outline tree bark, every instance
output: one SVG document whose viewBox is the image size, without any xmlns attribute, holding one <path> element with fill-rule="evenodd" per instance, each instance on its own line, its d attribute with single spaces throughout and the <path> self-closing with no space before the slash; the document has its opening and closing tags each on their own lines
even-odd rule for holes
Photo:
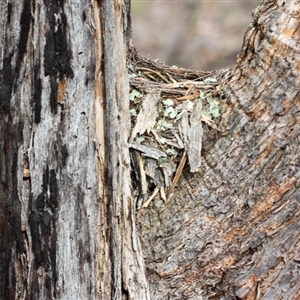
<svg viewBox="0 0 300 300">
<path fill-rule="evenodd" d="M 199 173 L 193 176 L 186 171 L 172 199 L 166 205 L 159 199 L 155 199 L 148 208 L 143 210 L 140 225 L 142 236 L 142 243 L 152 299 L 300 299 L 299 263 L 300 243 L 299 237 L 300 215 L 299 202 L 300 163 L 299 158 L 300 130 L 299 57 L 299 35 L 300 1 L 264 1 L 253 13 L 253 22 L 247 30 L 236 68 L 223 81 L 223 86 L 226 92 L 226 100 L 223 104 L 222 118 L 218 126 L 224 131 L 223 135 L 211 129 L 210 135 L 216 139 L 202 153 L 202 165 Z"/>
<path fill-rule="evenodd" d="M 300 294 L 299 271 L 300 247 L 297 229 L 300 225 L 299 194 L 300 163 L 298 154 L 300 129 L 299 124 L 299 19 L 300 1 L 264 1 L 254 13 L 254 21 L 249 28 L 235 69 L 222 81 L 226 94 L 222 117 L 218 126 L 224 134 L 211 131 L 209 136 L 215 137 L 202 152 L 202 165 L 198 174 L 193 176 L 186 170 L 174 197 L 166 204 L 157 198 L 142 212 L 139 224 L 150 287 L 150 296 L 144 272 L 144 264 L 135 223 L 135 206 L 130 187 L 130 163 L 127 143 L 130 131 L 128 96 L 128 85 L 125 57 L 130 35 L 129 1 L 95 1 L 25 0 L 21 2 L 0 2 L 0 20 L 3 25 L 1 34 L 0 89 L 0 214 L 1 218 L 0 235 L 0 299 L 139 299 L 225 299 L 297 299 Z"/>
<path fill-rule="evenodd" d="M 130 127 L 127 72 L 126 67 L 126 51 L 130 37 L 129 1 L 73 1 L 53 0 L 26 1 L 2 1 L 0 5 L 1 34 L 0 115 L 0 207 L 1 223 L 0 262 L 1 268 L 0 299 L 149 299 L 144 272 L 144 264 L 135 227 L 134 207 L 130 189 L 130 164 L 127 143 Z"/>
</svg>

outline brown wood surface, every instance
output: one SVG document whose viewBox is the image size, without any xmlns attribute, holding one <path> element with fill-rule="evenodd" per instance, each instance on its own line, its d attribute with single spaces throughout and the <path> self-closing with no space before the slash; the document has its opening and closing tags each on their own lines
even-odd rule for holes
<svg viewBox="0 0 300 300">
<path fill-rule="evenodd" d="M 299 77 L 300 48 L 299 37 L 300 1 L 264 1 L 259 8 L 254 11 L 254 21 L 248 28 L 236 68 L 222 82 L 227 94 L 223 106 L 223 115 L 219 126 L 225 133 L 218 134 L 214 144 L 202 151 L 200 172 L 192 176 L 186 171 L 175 191 L 175 196 L 166 204 L 158 199 L 153 200 L 147 209 L 143 209 L 140 225 L 143 247 L 152 299 L 262 299 L 266 300 L 293 299 L 300 299 L 300 271 L 299 264 L 300 242 L 299 236 L 300 220 L 300 160 L 299 153 L 300 131 L 299 117 L 300 107 Z"/>
</svg>

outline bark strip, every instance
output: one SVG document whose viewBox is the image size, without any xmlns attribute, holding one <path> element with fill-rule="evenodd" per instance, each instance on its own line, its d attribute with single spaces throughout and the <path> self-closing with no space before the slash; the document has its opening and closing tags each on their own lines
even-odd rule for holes
<svg viewBox="0 0 300 300">
<path fill-rule="evenodd" d="M 111 269 L 112 299 L 119 299 L 150 299 L 146 280 L 142 253 L 135 225 L 135 206 L 131 195 L 130 182 L 130 163 L 128 142 L 130 130 L 129 101 L 129 92 L 126 65 L 126 53 L 129 37 L 124 35 L 130 25 L 127 19 L 125 2 L 119 0 L 102 2 L 101 26 L 103 41 L 103 55 L 104 61 L 102 70 L 104 82 L 104 104 L 105 156 L 106 191 L 108 199 L 108 225 L 110 229 L 110 245 Z"/>
</svg>

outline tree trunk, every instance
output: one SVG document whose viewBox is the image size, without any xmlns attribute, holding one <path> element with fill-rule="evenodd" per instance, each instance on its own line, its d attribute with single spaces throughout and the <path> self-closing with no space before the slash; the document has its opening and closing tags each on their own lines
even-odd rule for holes
<svg viewBox="0 0 300 300">
<path fill-rule="evenodd" d="M 247 31 L 236 68 L 223 81 L 223 86 L 226 92 L 226 101 L 224 101 L 222 118 L 218 126 L 224 133 L 220 134 L 212 129 L 209 135 L 215 139 L 202 153 L 202 165 L 199 173 L 193 177 L 186 171 L 174 196 L 166 205 L 159 199 L 153 200 L 150 206 L 143 211 L 140 226 L 151 294 L 152 299 L 300 299 L 299 263 L 300 243 L 299 237 L 300 215 L 300 195 L 299 191 L 300 173 L 299 147 L 300 143 L 300 95 L 299 91 L 300 75 L 300 50 L 299 35 L 300 1 L 264 1 L 253 13 L 254 20 Z"/>
<path fill-rule="evenodd" d="M 0 207 L 1 223 L 0 262 L 1 268 L 0 299 L 149 299 L 144 272 L 143 260 L 135 228 L 134 207 L 130 189 L 130 166 L 127 142 L 130 130 L 126 62 L 126 49 L 129 43 L 130 29 L 129 1 L 116 0 L 99 1 L 25 0 L 23 1 L 2 1 L 0 5 L 1 34 L 0 123 Z"/>
<path fill-rule="evenodd" d="M 1 2 L 0 20 L 3 25 L 1 34 L 0 91 L 0 214 L 1 218 L 0 263 L 0 299 L 150 299 L 144 272 L 144 263 L 135 225 L 135 206 L 130 187 L 130 163 L 127 143 L 130 131 L 127 76 L 125 58 L 130 32 L 129 1 L 114 0 L 77 2 L 53 0 Z M 217 134 L 212 128 L 208 136 L 213 138 L 202 153 L 202 165 L 198 174 L 193 176 L 186 170 L 174 197 L 166 204 L 157 198 L 142 213 L 140 227 L 152 299 L 296 299 L 300 296 L 299 263 L 300 244 L 297 231 L 300 225 L 299 194 L 300 163 L 298 154 L 299 142 L 299 40 L 298 27 L 300 1 L 264 1 L 254 13 L 254 22 L 248 29 L 236 69 L 229 74 L 223 82 L 226 93 L 222 117 L 218 126 L 224 134 Z"/>
</svg>

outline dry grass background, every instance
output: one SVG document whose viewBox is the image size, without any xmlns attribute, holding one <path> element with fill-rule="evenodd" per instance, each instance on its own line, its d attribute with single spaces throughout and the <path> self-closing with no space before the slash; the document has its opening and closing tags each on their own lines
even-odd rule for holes
<svg viewBox="0 0 300 300">
<path fill-rule="evenodd" d="M 152 0 L 132 0 L 132 10 L 133 42 L 139 53 L 152 59 L 158 59 L 169 65 L 175 65 L 186 68 L 193 67 L 197 69 L 208 70 L 223 68 L 229 66 L 234 66 L 236 58 L 240 50 L 245 32 L 252 19 L 251 12 L 258 5 L 260 1 L 256 0 L 248 1 L 241 0 L 237 1 L 232 0 L 228 1 L 221 0 L 203 1 Z"/>
</svg>

